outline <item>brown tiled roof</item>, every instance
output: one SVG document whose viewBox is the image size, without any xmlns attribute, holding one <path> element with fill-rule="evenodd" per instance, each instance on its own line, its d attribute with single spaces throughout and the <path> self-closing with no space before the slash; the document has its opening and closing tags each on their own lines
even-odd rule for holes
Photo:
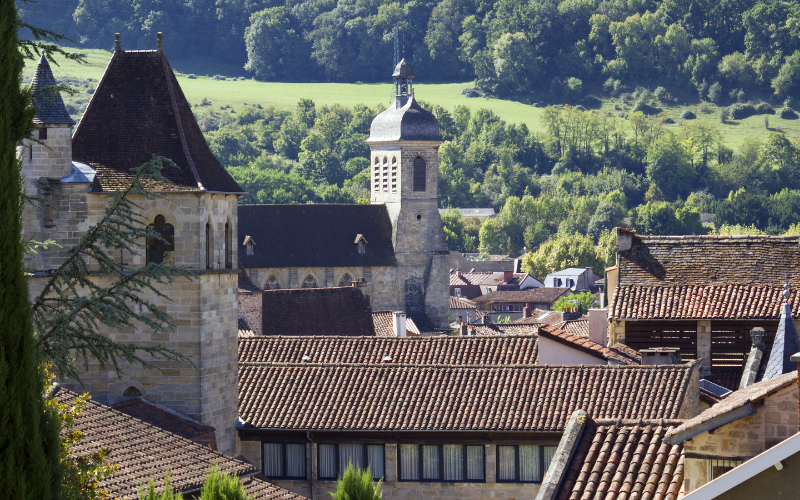
<svg viewBox="0 0 800 500">
<path fill-rule="evenodd" d="M 566 471 L 555 500 L 609 499 L 614 498 L 632 500 L 676 500 L 683 485 L 684 467 L 683 445 L 668 445 L 663 442 L 665 435 L 677 422 L 644 422 L 596 420 L 588 424 Z"/>
<path fill-rule="evenodd" d="M 279 487 L 274 484 L 269 482 L 264 476 L 258 474 L 239 479 L 245 488 L 245 492 L 251 500 L 287 500 L 304 499 L 307 498 L 299 495 Z"/>
<path fill-rule="evenodd" d="M 797 371 L 785 374 L 753 384 L 743 389 L 735 391 L 727 396 L 720 402 L 712 406 L 693 418 L 686 421 L 669 433 L 669 436 L 682 431 L 694 428 L 706 423 L 716 417 L 732 410 L 746 405 L 749 403 L 755 403 L 773 394 L 782 389 L 795 385 L 797 380 Z"/>
<path fill-rule="evenodd" d="M 537 336 L 538 325 L 527 325 L 505 324 L 475 324 L 474 326 L 473 334 L 479 336 L 521 335 Z"/>
<path fill-rule="evenodd" d="M 612 360 L 619 363 L 629 365 L 641 363 L 641 356 L 630 355 L 631 349 L 621 350 L 617 350 L 572 334 L 565 331 L 553 325 L 544 325 L 539 327 L 538 332 L 539 337 L 544 337 L 604 360 Z"/>
<path fill-rule="evenodd" d="M 471 302 L 457 297 L 450 296 L 449 299 L 450 305 L 450 309 L 475 309 L 478 307 Z"/>
<path fill-rule="evenodd" d="M 473 270 L 476 272 L 492 272 L 515 271 L 514 266 L 515 260 L 504 260 L 498 261 L 494 260 L 482 261 L 470 261 L 460 253 L 455 251 L 450 251 L 450 261 L 449 268 L 454 270 L 459 267 L 462 272 L 470 272 Z"/>
<path fill-rule="evenodd" d="M 762 318 L 776 319 L 780 318 L 783 286 L 749 285 L 738 284 L 721 286 L 630 286 L 618 287 L 614 295 L 608 317 L 619 319 L 729 319 Z M 794 293 L 790 298 L 794 316 L 800 312 L 800 294 Z"/>
<path fill-rule="evenodd" d="M 502 272 L 462 272 L 460 273 L 453 271 L 450 274 L 450 286 L 486 285 L 495 285 L 504 283 Z"/>
<path fill-rule="evenodd" d="M 795 270 L 800 268 L 800 236 L 638 236 L 634 235 L 631 250 L 618 252 L 618 286 L 612 299 L 608 317 L 616 319 L 716 319 L 779 318 L 782 286 L 787 276 L 792 287 L 800 286 L 800 281 Z M 791 299 L 793 314 L 800 312 L 800 297 L 795 293 Z"/>
<path fill-rule="evenodd" d="M 376 336 L 381 337 L 397 337 L 394 331 L 392 311 L 373 311 L 372 318 Z M 406 319 L 406 331 L 408 336 L 419 336 L 422 334 L 412 318 L 407 316 Z"/>
<path fill-rule="evenodd" d="M 526 318 L 521 318 L 513 321 L 513 324 L 528 324 L 532 325 L 547 324 L 556 324 L 562 322 L 562 316 L 560 311 L 548 311 L 537 309 L 533 309 L 530 316 Z"/>
<path fill-rule="evenodd" d="M 119 469 L 110 476 L 100 481 L 100 487 L 116 498 L 127 496 L 135 499 L 140 484 L 146 484 L 152 475 L 157 489 L 163 487 L 164 474 L 169 470 L 172 486 L 179 491 L 193 490 L 200 487 L 210 467 L 216 463 L 223 471 L 234 472 L 240 476 L 256 472 L 256 468 L 243 461 L 228 457 L 205 446 L 196 443 L 107 406 L 90 401 L 87 406 L 75 419 L 75 428 L 85 433 L 85 439 L 70 451 L 79 456 L 95 452 L 104 446 L 110 451 L 106 462 L 117 464 Z M 61 388 L 55 396 L 60 403 L 73 404 L 77 394 Z"/>
<path fill-rule="evenodd" d="M 164 410 L 139 398 L 131 399 L 110 406 L 116 410 L 179 436 L 202 444 L 211 445 L 212 449 L 216 450 L 215 428 L 210 426 L 201 424 Z"/>
<path fill-rule="evenodd" d="M 131 169 L 148 161 L 155 155 L 170 158 L 176 165 L 165 165 L 162 172 L 167 182 L 149 183 L 151 189 L 171 191 L 205 191 L 235 193 L 243 193 L 242 189 L 219 162 L 209 148 L 163 51 L 115 51 L 73 136 L 72 144 L 74 160 L 90 164 L 97 169 L 92 189 L 95 193 L 123 189 L 131 179 Z"/>
<path fill-rule="evenodd" d="M 358 336 L 374 336 L 375 332 L 370 305 L 359 288 L 349 286 L 346 287 L 267 290 L 262 293 L 262 335 L 271 336 L 277 335 L 290 336 L 329 335 Z"/>
<path fill-rule="evenodd" d="M 573 335 L 580 337 L 588 338 L 589 334 L 589 321 L 587 317 L 580 318 L 582 319 L 569 320 L 558 323 L 556 325 L 559 329 L 563 330 Z"/>
<path fill-rule="evenodd" d="M 495 291 L 473 299 L 476 302 L 518 302 L 541 303 L 553 303 L 562 296 L 568 295 L 572 293 L 569 288 L 553 287 L 541 287 L 520 291 Z"/>
<path fill-rule="evenodd" d="M 340 364 L 385 365 L 384 357 L 389 356 L 392 364 L 415 365 L 535 365 L 536 338 L 529 336 L 509 336 L 498 337 L 441 336 L 417 338 L 345 337 L 262 337 L 243 339 L 239 342 L 239 361 L 246 363 L 301 363 L 303 356 L 309 356 L 311 363 Z"/>
<path fill-rule="evenodd" d="M 239 260 L 247 269 L 289 267 L 352 267 L 397 266 L 392 240 L 392 226 L 386 206 L 382 204 L 374 205 L 324 204 L 299 205 L 239 205 L 238 210 Z M 358 253 L 358 246 L 353 243 L 357 234 L 362 234 L 367 241 L 365 253 Z M 246 247 L 242 244 L 247 234 L 256 242 L 253 255 L 247 255 Z M 354 275 L 353 280 L 363 276 Z"/>
<path fill-rule="evenodd" d="M 630 366 L 491 366 L 464 366 L 392 364 L 381 365 L 345 364 L 239 363 L 239 415 L 245 427 L 286 430 L 308 430 L 485 431 L 542 431 L 563 430 L 572 412 L 580 408 L 595 418 L 676 418 L 688 387 L 694 365 Z"/>
<path fill-rule="evenodd" d="M 239 338 L 256 336 L 256 333 L 252 329 L 249 324 L 246 318 L 240 317 L 238 319 L 238 336 Z"/>
</svg>

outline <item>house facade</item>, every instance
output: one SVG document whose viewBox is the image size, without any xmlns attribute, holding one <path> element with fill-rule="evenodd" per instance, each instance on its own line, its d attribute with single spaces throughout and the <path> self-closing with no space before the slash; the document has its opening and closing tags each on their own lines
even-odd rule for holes
<svg viewBox="0 0 800 500">
<path fill-rule="evenodd" d="M 617 265 L 608 270 L 609 295 L 611 299 L 608 316 L 610 342 L 618 341 L 637 349 L 656 347 L 679 347 L 684 359 L 701 359 L 704 376 L 730 389 L 737 389 L 751 347 L 750 332 L 757 327 L 765 329 L 764 342 L 767 353 L 771 348 L 782 312 L 784 285 L 787 279 L 792 291 L 799 285 L 796 270 L 800 265 L 800 238 L 796 236 L 641 236 L 623 229 L 618 229 Z M 792 292 L 788 299 L 792 315 L 796 317 L 800 304 L 800 296 Z"/>
<path fill-rule="evenodd" d="M 544 286 L 551 287 L 565 287 L 569 288 L 574 292 L 588 291 L 592 290 L 597 280 L 602 279 L 602 276 L 598 276 L 591 268 L 568 268 L 557 272 L 548 274 L 544 281 Z"/>
<path fill-rule="evenodd" d="M 319 498 L 336 489 L 335 478 L 348 462 L 370 466 L 376 478 L 383 477 L 385 497 L 422 498 L 427 497 L 532 498 L 538 493 L 571 413 L 580 407 L 598 418 L 688 418 L 697 412 L 697 372 L 694 365 L 658 366 L 535 366 L 537 338 L 533 335 L 505 336 L 444 336 L 415 339 L 366 337 L 271 337 L 242 339 L 240 346 L 239 452 L 253 463 L 262 464 L 263 473 L 277 485 L 303 495 Z"/>
</svg>

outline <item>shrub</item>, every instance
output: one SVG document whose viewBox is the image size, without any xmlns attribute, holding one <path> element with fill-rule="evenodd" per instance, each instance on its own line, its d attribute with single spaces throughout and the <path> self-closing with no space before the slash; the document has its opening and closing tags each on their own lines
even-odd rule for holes
<svg viewBox="0 0 800 500">
<path fill-rule="evenodd" d="M 636 104 L 632 109 L 632 112 L 640 111 L 646 115 L 655 115 L 661 112 L 662 110 L 661 108 L 655 107 L 648 104 L 639 100 Z"/>
<path fill-rule="evenodd" d="M 761 102 L 755 107 L 757 114 L 775 114 L 775 111 L 772 106 L 765 102 Z"/>
<path fill-rule="evenodd" d="M 336 492 L 330 495 L 336 500 L 380 500 L 382 497 L 382 479 L 374 484 L 369 467 L 364 470 L 360 468 L 354 469 L 352 462 L 347 465 L 343 475 L 338 480 Z"/>
<path fill-rule="evenodd" d="M 223 80 L 227 80 L 226 77 L 225 77 L 221 75 L 215 75 L 211 78 L 214 80 L 218 80 L 216 81 Z"/>
<path fill-rule="evenodd" d="M 202 491 L 199 500 L 247 500 L 249 499 L 242 484 L 239 482 L 238 477 L 234 474 L 230 474 L 220 471 L 219 467 L 215 465 L 211 468 L 202 485 Z"/>
<path fill-rule="evenodd" d="M 756 109 L 753 105 L 741 103 L 738 102 L 731 105 L 728 109 L 730 118 L 737 120 L 743 119 L 756 114 Z"/>
<path fill-rule="evenodd" d="M 685 120 L 691 120 L 696 119 L 696 116 L 692 111 L 688 110 L 684 110 L 680 117 Z"/>
<path fill-rule="evenodd" d="M 188 74 L 186 77 L 189 79 L 195 79 L 197 78 L 195 74 Z"/>
<path fill-rule="evenodd" d="M 664 99 L 669 97 L 667 90 L 663 87 L 660 86 L 655 89 L 653 93 L 654 97 L 660 101 Z"/>
<path fill-rule="evenodd" d="M 722 100 L 723 96 L 723 91 L 722 87 L 719 82 L 714 82 L 709 88 L 708 93 L 708 97 L 711 102 L 718 103 Z"/>
<path fill-rule="evenodd" d="M 705 113 L 711 112 L 710 111 L 710 109 L 706 102 L 704 102 L 700 104 L 698 108 L 700 112 Z"/>
<path fill-rule="evenodd" d="M 726 123 L 730 117 L 730 113 L 728 109 L 729 108 L 720 108 L 719 115 L 720 120 L 722 123 Z"/>
<path fill-rule="evenodd" d="M 617 113 L 619 114 L 617 115 L 619 118 L 626 119 L 628 117 L 628 113 L 624 112 Z"/>
<path fill-rule="evenodd" d="M 470 87 L 463 89 L 461 93 L 465 96 L 469 98 L 471 98 L 482 97 L 482 93 L 480 91 L 477 87 Z"/>
<path fill-rule="evenodd" d="M 585 107 L 592 109 L 599 109 L 602 105 L 602 100 L 597 97 L 593 95 L 589 95 L 584 97 L 582 101 Z"/>
<path fill-rule="evenodd" d="M 789 107 L 783 107 L 778 111 L 778 115 L 780 118 L 789 120 L 790 119 L 796 119 L 798 116 L 796 112 Z"/>
<path fill-rule="evenodd" d="M 665 124 L 673 124 L 676 122 L 673 119 L 668 117 L 669 118 L 664 119 L 663 122 Z"/>
</svg>

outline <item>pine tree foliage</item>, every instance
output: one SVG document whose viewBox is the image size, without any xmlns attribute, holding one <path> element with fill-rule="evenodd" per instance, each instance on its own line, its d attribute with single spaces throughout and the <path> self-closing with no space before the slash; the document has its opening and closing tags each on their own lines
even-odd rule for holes
<svg viewBox="0 0 800 500">
<path fill-rule="evenodd" d="M 198 500 L 251 500 L 251 497 L 246 494 L 244 487 L 240 482 L 236 474 L 229 474 L 220 470 L 217 465 L 211 467 L 207 476 L 202 485 L 202 492 Z"/>
<path fill-rule="evenodd" d="M 146 187 L 148 181 L 166 181 L 161 174 L 161 167 L 170 160 L 154 156 L 151 160 L 135 169 L 129 187 L 111 194 L 104 218 L 88 230 L 77 245 L 70 250 L 70 256 L 59 268 L 52 271 L 50 278 L 33 304 L 33 317 L 39 347 L 59 377 L 78 379 L 77 367 L 82 365 L 86 368 L 91 360 L 99 361 L 101 369 L 112 366 L 118 377 L 122 373 L 120 361 L 154 369 L 153 361 L 157 359 L 184 362 L 191 362 L 188 357 L 161 344 L 151 346 L 117 342 L 104 335 L 101 331 L 142 325 L 156 333 L 175 329 L 171 317 L 148 298 L 170 300 L 160 287 L 180 279 L 192 280 L 193 276 L 189 270 L 164 263 L 149 263 L 143 267 L 134 268 L 111 255 L 141 253 L 141 242 L 147 239 L 163 240 L 162 236 L 141 216 L 142 207 L 135 200 L 161 197 Z"/>
<path fill-rule="evenodd" d="M 346 468 L 343 475 L 339 478 L 336 492 L 330 495 L 336 500 L 378 500 L 382 499 L 382 479 L 375 483 L 373 481 L 371 472 L 369 466 L 365 469 L 355 468 L 351 461 Z"/>
<path fill-rule="evenodd" d="M 165 487 L 160 493 L 155 490 L 154 480 L 151 476 L 147 487 L 141 486 L 138 495 L 138 500 L 183 500 L 182 494 L 173 492 L 170 482 L 170 477 L 169 472 L 166 472 L 164 480 Z"/>
<path fill-rule="evenodd" d="M 42 391 L 44 381 L 39 367 L 32 327 L 28 283 L 22 264 L 26 245 L 22 239 L 22 213 L 24 198 L 21 173 L 21 163 L 16 154 L 16 145 L 29 134 L 33 112 L 29 107 L 30 91 L 20 88 L 19 81 L 23 65 L 23 57 L 19 50 L 17 9 L 13 1 L 1 1 L 0 6 L 0 138 L 0 261 L 0 498 L 23 500 L 57 499 L 61 482 L 59 424 L 56 413 L 45 406 Z"/>
</svg>

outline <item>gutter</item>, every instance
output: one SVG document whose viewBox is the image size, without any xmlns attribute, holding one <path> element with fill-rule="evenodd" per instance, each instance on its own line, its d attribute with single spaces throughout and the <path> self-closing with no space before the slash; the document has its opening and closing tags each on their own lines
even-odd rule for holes
<svg viewBox="0 0 800 500">
<path fill-rule="evenodd" d="M 664 439 L 665 442 L 671 445 L 675 445 L 690 439 L 700 434 L 717 428 L 721 426 L 746 416 L 754 414 L 755 410 L 750 400 L 747 400 L 743 406 L 738 407 L 716 416 L 706 421 L 678 432 Z"/>
</svg>

